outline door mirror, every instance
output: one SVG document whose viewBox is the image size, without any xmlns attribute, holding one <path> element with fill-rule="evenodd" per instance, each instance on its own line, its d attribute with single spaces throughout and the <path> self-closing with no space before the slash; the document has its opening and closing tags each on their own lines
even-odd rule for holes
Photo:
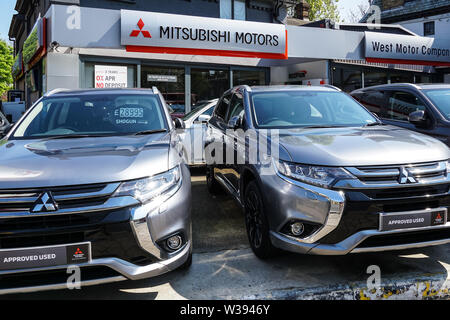
<svg viewBox="0 0 450 320">
<path fill-rule="evenodd" d="M 409 122 L 417 126 L 422 126 L 426 124 L 427 120 L 425 111 L 421 110 L 417 111 L 415 111 L 409 114 Z"/>
<path fill-rule="evenodd" d="M 183 120 L 179 118 L 175 118 L 173 121 L 176 129 L 185 129 L 185 124 Z"/>
<path fill-rule="evenodd" d="M 207 123 L 211 118 L 212 117 L 206 114 L 204 114 L 200 115 L 197 119 L 197 121 L 204 123 Z"/>
<path fill-rule="evenodd" d="M 228 125 L 229 128 L 234 129 L 240 128 L 242 124 L 242 120 L 241 117 L 237 116 L 235 116 L 229 120 Z"/>
</svg>

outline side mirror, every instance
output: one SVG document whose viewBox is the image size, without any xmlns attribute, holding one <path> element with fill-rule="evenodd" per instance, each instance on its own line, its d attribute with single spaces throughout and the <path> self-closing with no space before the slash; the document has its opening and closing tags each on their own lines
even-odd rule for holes
<svg viewBox="0 0 450 320">
<path fill-rule="evenodd" d="M 202 115 L 200 115 L 197 119 L 197 121 L 204 123 L 207 123 L 211 118 L 211 116 L 204 114 Z"/>
<path fill-rule="evenodd" d="M 176 129 L 185 129 L 185 124 L 183 120 L 179 118 L 175 118 L 173 121 Z"/>
<path fill-rule="evenodd" d="M 242 121 L 241 117 L 237 116 L 234 116 L 234 117 L 230 119 L 228 123 L 228 127 L 232 129 L 236 129 L 242 126 Z"/>
<path fill-rule="evenodd" d="M 426 124 L 426 115 L 425 111 L 421 110 L 417 111 L 415 111 L 409 114 L 409 122 L 417 126 L 420 126 Z"/>
</svg>

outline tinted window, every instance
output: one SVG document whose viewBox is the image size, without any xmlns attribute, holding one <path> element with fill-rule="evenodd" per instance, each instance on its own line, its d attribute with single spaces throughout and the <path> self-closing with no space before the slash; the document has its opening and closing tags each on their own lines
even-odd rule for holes
<svg viewBox="0 0 450 320">
<path fill-rule="evenodd" d="M 147 130 L 167 129 L 163 111 L 157 96 L 151 95 L 114 95 L 98 94 L 100 95 L 75 96 L 60 98 L 46 98 L 36 105 L 22 122 L 14 133 L 14 137 L 36 137 L 62 135 L 87 134 L 111 135 L 120 134 L 129 134 Z"/>
<path fill-rule="evenodd" d="M 378 121 L 369 112 L 362 107 L 353 99 L 344 93 L 340 92 L 302 91 L 266 92 L 256 93 L 252 95 L 253 106 L 258 126 L 266 128 L 277 127 L 297 127 L 320 126 L 361 126 Z"/>
<path fill-rule="evenodd" d="M 424 92 L 433 103 L 440 111 L 446 119 L 450 120 L 450 89 L 441 89 L 437 90 L 424 90 Z"/>
<path fill-rule="evenodd" d="M 359 96 L 355 96 L 355 98 L 361 102 L 368 110 L 378 115 L 378 116 L 382 116 L 384 107 L 382 107 L 386 105 L 385 95 L 384 91 L 374 90 L 370 90 L 359 94 Z"/>
<path fill-rule="evenodd" d="M 389 100 L 385 118 L 395 120 L 408 121 L 409 117 L 409 114 L 415 111 L 424 110 L 426 109 L 424 105 L 418 97 L 408 92 L 399 91 L 390 92 Z"/>
<path fill-rule="evenodd" d="M 230 93 L 226 95 L 225 95 L 219 103 L 215 111 L 215 115 L 220 118 L 225 119 L 225 117 L 227 113 L 231 97 L 231 93 Z"/>
<path fill-rule="evenodd" d="M 244 112 L 243 98 L 241 94 L 240 93 L 236 93 L 233 97 L 230 104 L 230 112 L 227 118 L 229 119 L 227 120 L 231 119 L 236 116 L 243 118 Z"/>
</svg>

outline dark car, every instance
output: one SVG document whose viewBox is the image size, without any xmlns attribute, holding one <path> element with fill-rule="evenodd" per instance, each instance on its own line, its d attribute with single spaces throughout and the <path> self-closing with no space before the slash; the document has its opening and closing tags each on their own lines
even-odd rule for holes
<svg viewBox="0 0 450 320">
<path fill-rule="evenodd" d="M 380 118 L 386 124 L 393 125 L 412 130 L 432 136 L 442 141 L 450 146 L 450 84 L 388 84 L 356 90 L 351 93 L 352 96 Z"/>
<path fill-rule="evenodd" d="M 324 86 L 317 87 L 285 86 L 255 87 L 240 86 L 226 92 L 219 101 L 208 124 L 205 151 L 207 166 L 207 187 L 213 194 L 225 188 L 244 209 L 246 228 L 251 248 L 259 258 L 271 257 L 277 248 L 299 253 L 330 255 L 414 248 L 450 242 L 450 222 L 446 219 L 450 198 L 447 192 L 450 185 L 450 176 L 447 172 L 450 149 L 444 144 L 431 137 L 398 127 L 384 125 L 372 114 L 349 96 L 338 89 Z M 263 145 L 271 145 L 270 152 Z"/>
</svg>

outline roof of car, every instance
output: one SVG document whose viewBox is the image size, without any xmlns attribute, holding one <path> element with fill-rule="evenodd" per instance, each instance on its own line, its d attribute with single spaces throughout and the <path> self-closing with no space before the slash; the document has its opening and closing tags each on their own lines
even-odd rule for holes
<svg viewBox="0 0 450 320">
<path fill-rule="evenodd" d="M 249 91 L 256 92 L 262 92 L 283 91 L 290 90 L 315 91 L 339 91 L 341 90 L 336 87 L 335 87 L 328 85 L 313 86 L 295 85 L 273 85 L 269 86 L 251 86 Z"/>
<path fill-rule="evenodd" d="M 448 89 L 450 88 L 450 84 L 426 84 L 428 83 L 422 84 L 400 83 L 396 83 L 394 84 L 386 84 L 368 87 L 362 89 L 358 89 L 352 92 L 353 93 L 367 91 L 367 90 L 395 88 L 410 88 L 419 90 L 423 90 L 430 89 L 428 90 L 437 89 Z"/>
<path fill-rule="evenodd" d="M 154 89 L 144 88 L 140 89 L 140 88 L 116 88 L 112 89 L 73 89 L 75 90 L 67 89 L 56 89 L 48 92 L 45 96 L 49 97 L 62 96 L 86 95 L 105 94 L 155 94 Z"/>
</svg>

